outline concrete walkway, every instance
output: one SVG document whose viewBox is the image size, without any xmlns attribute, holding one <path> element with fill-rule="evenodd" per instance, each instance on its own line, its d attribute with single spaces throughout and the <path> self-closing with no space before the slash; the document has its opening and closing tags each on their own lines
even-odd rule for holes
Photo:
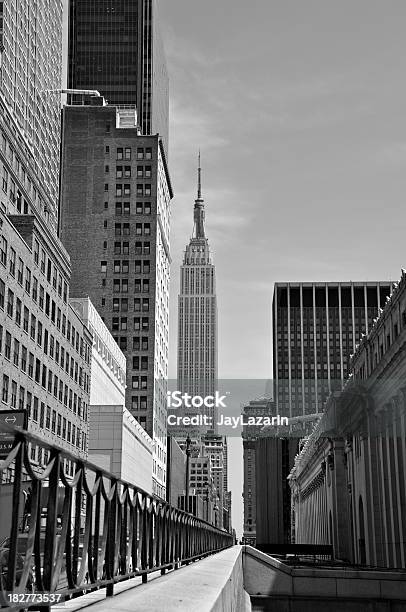
<svg viewBox="0 0 406 612">
<path fill-rule="evenodd" d="M 63 610 L 69 612 L 87 607 L 89 612 L 139 612 L 236 612 L 245 611 L 248 603 L 243 587 L 242 559 L 241 546 L 236 546 L 210 556 L 202 560 L 155 578 L 144 584 L 139 584 L 140 578 L 133 579 L 135 583 L 131 589 L 130 581 L 115 586 L 116 596 L 101 599 L 104 592 L 98 591 L 67 603 L 62 607 L 53 607 L 52 610 Z M 125 591 L 120 591 L 125 584 Z"/>
</svg>

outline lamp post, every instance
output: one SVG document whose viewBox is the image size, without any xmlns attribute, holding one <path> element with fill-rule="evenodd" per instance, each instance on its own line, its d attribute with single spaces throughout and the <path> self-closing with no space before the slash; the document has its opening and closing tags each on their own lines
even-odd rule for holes
<svg viewBox="0 0 406 612">
<path fill-rule="evenodd" d="M 189 512 L 190 504 L 189 504 L 190 472 L 190 456 L 191 452 L 190 448 L 191 444 L 191 439 L 188 433 L 186 440 L 186 472 L 185 495 L 185 508 L 186 512 Z"/>
</svg>

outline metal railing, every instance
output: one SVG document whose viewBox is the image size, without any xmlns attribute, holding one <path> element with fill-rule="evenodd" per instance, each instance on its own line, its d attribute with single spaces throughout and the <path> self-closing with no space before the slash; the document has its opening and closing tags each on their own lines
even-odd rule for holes
<svg viewBox="0 0 406 612">
<path fill-rule="evenodd" d="M 91 590 L 106 587 L 107 596 L 112 596 L 115 583 L 138 576 L 146 583 L 148 573 L 173 569 L 233 545 L 231 535 L 190 514 L 173 507 L 164 501 L 116 477 L 87 461 L 83 461 L 61 448 L 48 444 L 37 436 L 22 430 L 16 432 L 13 448 L 7 458 L 0 462 L 0 518 L 5 519 L 8 511 L 2 490 L 8 490 L 12 514 L 9 536 L 5 544 L 7 561 L 0 569 L 0 605 L 6 605 L 5 592 L 25 593 L 30 589 L 36 592 L 59 593 L 64 598 L 75 597 Z M 46 467 L 40 468 L 32 463 L 29 457 L 30 448 L 35 445 L 47 449 L 50 453 Z M 73 476 L 65 474 L 66 460 L 74 465 Z M 5 474 L 10 481 L 7 485 Z"/>
</svg>

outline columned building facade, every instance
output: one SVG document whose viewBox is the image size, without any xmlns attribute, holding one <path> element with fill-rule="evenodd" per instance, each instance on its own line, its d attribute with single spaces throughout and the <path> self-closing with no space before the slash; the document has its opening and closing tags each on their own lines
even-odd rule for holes
<svg viewBox="0 0 406 612">
<path fill-rule="evenodd" d="M 260 444 L 275 447 L 266 451 L 278 455 L 277 464 L 280 471 L 276 486 L 279 492 L 268 499 L 270 515 L 265 514 L 265 519 L 269 524 L 269 516 L 283 517 L 281 532 L 273 532 L 279 543 L 289 543 L 292 539 L 290 515 L 290 490 L 286 480 L 293 465 L 293 458 L 299 449 L 299 440 L 310 433 L 331 392 L 342 389 L 350 369 L 350 358 L 362 336 L 370 330 L 374 319 L 379 313 L 391 291 L 392 282 L 339 282 L 275 283 L 272 312 L 273 328 L 273 367 L 274 393 L 276 414 L 290 418 L 289 428 L 284 432 L 270 430 L 268 440 Z M 279 510 L 274 509 L 273 504 L 279 504 Z"/>
<path fill-rule="evenodd" d="M 296 461 L 289 478 L 292 491 L 292 512 L 296 542 L 333 544 L 336 556 L 348 559 L 355 563 L 384 567 L 404 568 L 406 561 L 406 415 L 406 395 L 405 391 L 406 361 L 404 354 L 406 343 L 406 276 L 403 270 L 401 281 L 395 287 L 382 312 L 360 343 L 350 365 L 350 377 L 343 390 L 330 398 L 326 410 Z"/>
</svg>

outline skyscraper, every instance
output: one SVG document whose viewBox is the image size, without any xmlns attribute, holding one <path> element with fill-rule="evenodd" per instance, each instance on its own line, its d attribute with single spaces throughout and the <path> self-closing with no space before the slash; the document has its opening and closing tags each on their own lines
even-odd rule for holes
<svg viewBox="0 0 406 612">
<path fill-rule="evenodd" d="M 71 256 L 72 264 L 71 292 L 73 297 L 89 296 L 127 358 L 126 406 L 154 440 L 153 469 L 153 487 L 156 494 L 165 498 L 166 446 L 166 399 L 168 366 L 169 278 L 170 259 L 169 240 L 171 185 L 162 140 L 159 136 L 141 136 L 137 127 L 135 108 L 125 109 L 113 106 L 72 106 L 65 107 L 63 122 L 63 156 L 61 206 L 61 236 Z"/>
<path fill-rule="evenodd" d="M 215 267 L 213 263 L 208 240 L 205 234 L 205 220 L 204 201 L 201 194 L 201 170 L 199 153 L 198 182 L 198 188 L 194 208 L 194 229 L 190 241 L 185 250 L 180 279 L 180 292 L 178 300 L 178 389 L 193 396 L 201 396 L 214 395 L 217 387 L 217 305 L 215 275 Z M 191 408 L 189 413 L 196 413 L 203 412 L 212 418 L 212 426 L 199 428 L 194 432 L 190 428 L 188 432 L 192 436 L 206 433 L 208 429 L 216 429 L 216 420 L 213 408 Z"/>
<path fill-rule="evenodd" d="M 98 90 L 111 105 L 136 105 L 138 118 L 142 134 L 147 135 L 160 133 L 167 153 L 168 139 L 169 88 L 165 57 L 157 21 L 157 9 L 155 0 L 70 0 L 69 25 L 69 63 L 68 86 L 75 89 L 87 89 Z"/>
<path fill-rule="evenodd" d="M 391 284 L 387 282 L 358 282 L 320 283 L 276 283 L 274 288 L 273 311 L 273 375 L 275 386 L 276 413 L 283 416 L 300 417 L 321 412 L 330 391 L 341 388 L 348 373 L 350 355 L 354 352 L 362 334 L 366 334 L 391 291 Z"/>
<path fill-rule="evenodd" d="M 60 96 L 58 92 L 61 86 L 62 60 L 62 0 L 50 2 L 46 0 L 10 2 L 0 0 L 0 171 L 2 178 L 1 204 L 3 210 L 11 214 L 28 213 L 43 217 L 51 231 L 57 231 L 57 204 L 59 184 L 60 145 Z"/>
</svg>

